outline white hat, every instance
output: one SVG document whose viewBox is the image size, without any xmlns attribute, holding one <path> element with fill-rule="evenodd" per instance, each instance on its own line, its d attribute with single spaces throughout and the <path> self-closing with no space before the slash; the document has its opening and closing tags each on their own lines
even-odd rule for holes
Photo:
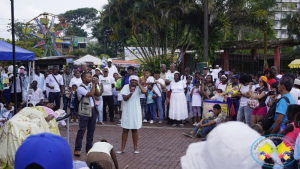
<svg viewBox="0 0 300 169">
<path fill-rule="evenodd" d="M 209 65 L 209 68 L 213 67 L 211 66 L 213 65 Z"/>
<path fill-rule="evenodd" d="M 251 148 L 255 141 L 261 137 L 258 133 L 245 124 L 241 122 L 228 122 L 219 125 L 210 132 L 206 141 L 195 143 L 190 144 L 188 148 L 185 156 L 181 157 L 181 167 L 184 169 L 218 169 L 222 168 L 243 169 L 252 169 L 261 168 L 262 166 L 255 161 L 252 157 L 251 152 Z"/>
<path fill-rule="evenodd" d="M 24 68 L 26 67 L 23 66 L 19 67 L 19 69 L 26 69 Z"/>
<path fill-rule="evenodd" d="M 112 62 L 112 59 L 108 59 L 107 62 Z"/>
<path fill-rule="evenodd" d="M 102 70 L 100 68 L 96 68 L 95 71 L 98 70 L 103 74 Z"/>
<path fill-rule="evenodd" d="M 135 75 L 131 75 L 129 78 L 129 81 L 133 80 L 137 80 L 138 82 L 139 78 L 139 77 Z"/>
<path fill-rule="evenodd" d="M 219 65 L 214 66 L 217 67 L 219 67 Z"/>
<path fill-rule="evenodd" d="M 295 79 L 294 84 L 296 85 L 300 85 L 300 80 L 299 79 Z"/>
<path fill-rule="evenodd" d="M 147 80 L 146 83 L 155 83 L 155 81 L 154 77 L 150 76 Z"/>
<path fill-rule="evenodd" d="M 280 79 L 282 78 L 282 75 L 280 74 L 276 76 L 279 80 Z"/>
</svg>

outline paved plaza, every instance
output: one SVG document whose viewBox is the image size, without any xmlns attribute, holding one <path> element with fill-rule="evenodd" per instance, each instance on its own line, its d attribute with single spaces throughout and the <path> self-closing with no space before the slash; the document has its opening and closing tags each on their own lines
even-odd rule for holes
<svg viewBox="0 0 300 169">
<path fill-rule="evenodd" d="M 192 125 L 187 125 L 183 128 L 177 127 L 171 127 L 170 125 L 154 123 L 155 124 L 144 123 L 142 128 L 139 131 L 138 149 L 140 152 L 140 154 L 133 154 L 133 144 L 130 132 L 129 134 L 125 150 L 126 152 L 122 154 L 117 154 L 117 158 L 119 163 L 120 169 L 126 168 L 127 164 L 129 169 L 168 169 L 180 168 L 180 157 L 184 155 L 186 151 L 189 144 L 195 142 L 199 141 L 199 139 L 195 139 L 184 137 L 180 134 L 182 133 L 191 130 Z M 121 142 L 122 128 L 115 123 L 108 122 L 104 125 L 97 125 L 94 137 L 94 142 L 100 141 L 101 139 L 105 139 L 114 146 L 115 152 L 121 148 Z M 70 129 L 74 131 L 70 131 L 70 145 L 73 153 L 74 149 L 76 136 L 78 128 L 78 123 L 70 123 Z M 84 161 L 86 157 L 85 148 L 85 142 L 86 134 L 83 141 L 83 147 L 81 151 L 81 157 L 77 157 L 73 156 L 73 160 L 79 160 Z M 60 131 L 62 136 L 66 138 L 67 136 L 67 131 L 65 128 L 61 128 Z"/>
</svg>

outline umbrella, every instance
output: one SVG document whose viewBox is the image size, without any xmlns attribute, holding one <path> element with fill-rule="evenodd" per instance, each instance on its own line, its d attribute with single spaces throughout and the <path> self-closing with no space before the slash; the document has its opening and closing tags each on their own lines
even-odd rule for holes
<svg viewBox="0 0 300 169">
<path fill-rule="evenodd" d="M 300 59 L 295 59 L 295 60 L 291 62 L 288 66 L 291 68 L 300 68 Z"/>
</svg>

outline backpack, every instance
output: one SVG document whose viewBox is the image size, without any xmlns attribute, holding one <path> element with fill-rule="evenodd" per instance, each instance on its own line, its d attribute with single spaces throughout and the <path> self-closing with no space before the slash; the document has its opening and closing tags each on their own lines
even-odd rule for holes
<svg viewBox="0 0 300 169">
<path fill-rule="evenodd" d="M 267 114 L 264 119 L 263 126 L 262 125 L 264 132 L 265 130 L 265 132 L 269 130 L 274 123 L 275 122 L 274 117 L 275 117 L 277 104 L 281 99 L 285 99 L 285 100 L 289 106 L 290 102 L 289 99 L 287 97 L 283 97 L 279 99 L 276 99 L 274 103 L 271 106 Z"/>
<path fill-rule="evenodd" d="M 78 114 L 78 115 L 82 116 L 91 117 L 92 115 L 91 107 L 90 102 L 90 98 L 88 97 L 84 97 L 86 96 L 81 97 L 80 101 L 79 98 L 77 91 L 75 92 L 74 101 L 74 108 L 76 112 L 77 110 Z M 87 90 L 87 88 L 83 85 L 82 84 L 78 87 L 82 87 Z"/>
</svg>

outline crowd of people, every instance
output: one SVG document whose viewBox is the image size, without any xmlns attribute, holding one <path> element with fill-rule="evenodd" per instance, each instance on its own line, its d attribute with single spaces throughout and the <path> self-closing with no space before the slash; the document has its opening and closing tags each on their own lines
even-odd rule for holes
<svg viewBox="0 0 300 169">
<path fill-rule="evenodd" d="M 181 75 L 177 70 L 175 64 L 169 65 L 169 71 L 166 65 L 162 64 L 159 70 L 151 71 L 145 68 L 141 71 L 131 66 L 119 71 L 112 63 L 110 58 L 106 67 L 102 69 L 84 65 L 80 68 L 73 68 L 66 66 L 61 72 L 56 65 L 42 73 L 39 66 L 35 67 L 33 75 L 28 76 L 24 66 L 18 67 L 16 81 L 13 81 L 13 76 L 7 69 L 1 74 L 0 85 L 0 126 L 13 117 L 14 87 L 15 82 L 18 102 L 16 109 L 29 106 L 40 106 L 49 103 L 53 103 L 56 110 L 61 108 L 61 96 L 63 101 L 63 110 L 71 113 L 70 123 L 79 123 L 79 128 L 76 139 L 74 155 L 79 157 L 82 146 L 82 141 L 86 129 L 87 131 L 86 153 L 93 149 L 93 139 L 96 123 L 104 125 L 106 121 L 115 122 L 115 115 L 119 114 L 120 118 L 116 123 L 123 128 L 121 149 L 115 152 L 120 154 L 125 152 L 126 140 L 131 129 L 132 135 L 134 147 L 134 153 L 139 154 L 137 146 L 138 140 L 138 129 L 142 128 L 142 123 L 167 123 L 174 127 L 178 126 L 182 127 L 189 123 L 195 127 L 182 135 L 194 138 L 200 138 L 204 141 L 209 133 L 220 124 L 229 121 L 240 121 L 251 127 L 258 125 L 262 128 L 264 134 L 281 134 L 290 136 L 296 143 L 299 133 L 295 120 L 299 116 L 298 109 L 290 107 L 299 103 L 300 95 L 300 78 L 295 74 L 290 73 L 280 74 L 275 66 L 265 69 L 262 74 L 248 74 L 222 70 L 217 64 L 213 70 L 212 66 L 205 67 L 192 73 L 188 66 Z M 203 108 L 207 100 L 215 100 L 216 104 L 207 113 Z M 225 103 L 227 104 L 225 111 L 220 105 Z"/>
</svg>

